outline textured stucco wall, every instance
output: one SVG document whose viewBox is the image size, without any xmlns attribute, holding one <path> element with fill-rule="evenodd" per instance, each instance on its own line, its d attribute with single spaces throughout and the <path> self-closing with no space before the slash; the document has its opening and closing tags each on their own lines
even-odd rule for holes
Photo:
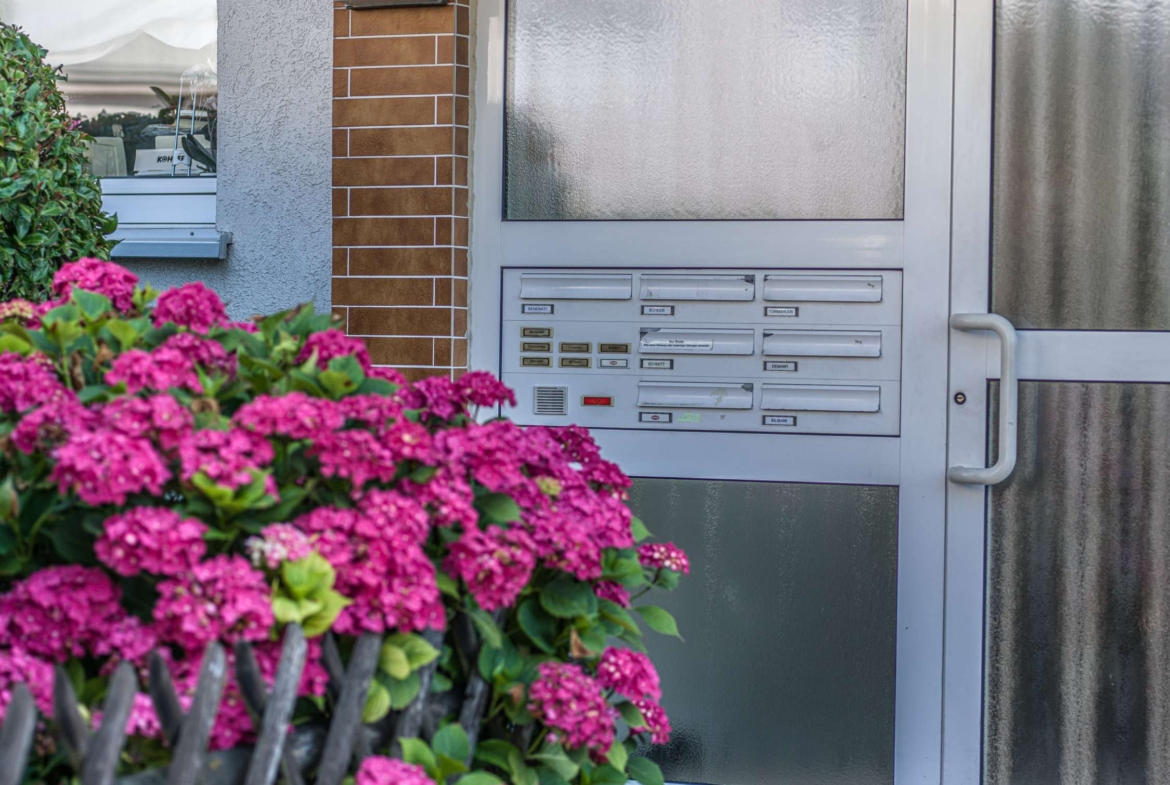
<svg viewBox="0 0 1170 785">
<path fill-rule="evenodd" d="M 228 260 L 220 262 L 152 261 L 126 265 L 159 289 L 198 279 L 220 292 L 235 319 L 269 312 L 312 300 L 320 313 L 330 307 L 331 257 L 332 3 L 321 0 L 219 0 L 218 64 L 220 125 L 217 220 L 219 228 L 234 235 Z"/>
</svg>

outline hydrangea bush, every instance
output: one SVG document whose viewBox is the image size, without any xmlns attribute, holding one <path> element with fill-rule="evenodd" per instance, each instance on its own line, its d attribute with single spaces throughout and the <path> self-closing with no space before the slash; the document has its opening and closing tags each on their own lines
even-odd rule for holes
<svg viewBox="0 0 1170 785">
<path fill-rule="evenodd" d="M 484 372 L 407 384 L 396 371 L 373 367 L 365 349 L 307 306 L 247 323 L 231 323 L 219 298 L 197 282 L 158 295 L 115 264 L 85 258 L 58 271 L 50 303 L 0 303 L 0 685 L 1 713 L 16 682 L 27 682 L 46 717 L 37 763 L 43 776 L 62 776 L 50 733 L 53 667 L 63 665 L 83 703 L 95 714 L 114 666 L 127 660 L 142 670 L 152 650 L 165 653 L 183 699 L 189 701 L 207 645 L 250 642 L 265 678 L 274 678 L 283 626 L 300 623 L 311 641 L 295 722 L 317 722 L 329 714 L 321 638 L 332 630 L 344 655 L 362 632 L 386 635 L 363 718 L 371 724 L 424 698 L 465 695 L 469 682 L 483 680 L 490 691 L 481 722 L 468 737 L 453 712 L 364 762 L 355 783 L 427 785 L 463 775 L 470 785 L 531 785 L 661 783 L 661 774 L 647 758 L 633 756 L 641 743 L 664 743 L 671 733 L 657 674 L 643 647 L 641 627 L 677 636 L 669 613 L 639 600 L 653 588 L 672 589 L 689 569 L 685 554 L 671 544 L 655 543 L 626 505 L 627 477 L 601 454 L 584 429 L 521 428 L 502 418 L 479 423 L 476 414 L 515 400 L 502 383 Z M 169 756 L 149 699 L 143 693 L 130 716 L 126 771 L 158 765 Z M 248 743 L 253 726 L 239 692 L 229 686 L 213 730 L 213 748 Z"/>
</svg>

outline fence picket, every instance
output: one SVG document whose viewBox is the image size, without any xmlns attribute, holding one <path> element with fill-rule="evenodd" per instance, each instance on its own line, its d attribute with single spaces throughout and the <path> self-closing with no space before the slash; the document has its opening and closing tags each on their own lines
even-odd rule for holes
<svg viewBox="0 0 1170 785">
<path fill-rule="evenodd" d="M 149 662 L 148 690 L 165 737 L 172 748 L 176 746 L 183 719 L 183 711 L 173 684 L 172 678 L 164 658 L 156 651 L 151 654 Z"/>
<path fill-rule="evenodd" d="M 317 776 L 317 785 L 339 785 L 348 768 L 353 754 L 355 738 L 361 726 L 361 716 L 382 645 L 382 636 L 368 632 L 360 638 L 355 646 L 343 681 Z"/>
<path fill-rule="evenodd" d="M 102 726 L 92 738 L 83 761 L 81 779 L 82 785 L 109 785 L 113 782 L 126 734 L 126 726 L 138 689 L 138 682 L 131 664 L 123 661 L 116 670 L 107 690 L 102 710 Z"/>
<path fill-rule="evenodd" d="M 31 693 L 25 684 L 17 684 L 12 690 L 12 694 L 0 732 L 0 761 L 4 761 L 0 768 L 0 785 L 19 785 L 24 779 L 23 775 L 32 743 L 36 722 L 36 709 Z"/>
<path fill-rule="evenodd" d="M 212 642 L 205 651 L 197 686 L 190 710 L 184 719 L 180 730 L 178 743 L 170 769 L 168 785 L 194 785 L 200 776 L 210 735 L 219 706 L 227 675 L 226 658 L 222 646 Z"/>
<path fill-rule="evenodd" d="M 290 625 L 286 630 L 281 653 L 271 695 L 264 701 L 263 696 L 264 683 L 257 668 L 254 678 L 237 676 L 243 690 L 245 681 L 254 682 L 258 678 L 261 695 L 259 706 L 262 718 L 259 724 L 257 741 L 247 775 L 246 785 L 271 785 L 275 780 L 282 757 L 285 762 L 285 778 L 289 785 L 297 785 L 301 780 L 285 751 L 285 739 L 297 696 L 297 690 L 306 661 L 307 645 L 302 629 L 297 625 Z M 254 666 L 255 660 L 249 646 L 247 659 L 238 657 L 237 666 L 246 659 Z"/>
<path fill-rule="evenodd" d="M 59 664 L 55 669 L 55 675 L 53 689 L 53 700 L 54 716 L 61 730 L 62 741 L 70 757 L 75 769 L 80 770 L 89 742 L 89 729 L 78 708 L 78 701 L 68 674 Z"/>
</svg>

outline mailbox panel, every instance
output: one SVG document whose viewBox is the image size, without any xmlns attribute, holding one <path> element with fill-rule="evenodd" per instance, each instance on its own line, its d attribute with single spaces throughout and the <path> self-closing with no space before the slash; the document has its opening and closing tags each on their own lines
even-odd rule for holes
<svg viewBox="0 0 1170 785">
<path fill-rule="evenodd" d="M 897 436 L 899 432 L 901 344 L 901 273 L 897 271 L 719 270 L 544 270 L 504 269 L 502 285 L 501 370 L 504 381 L 516 391 L 520 404 L 510 415 L 523 424 L 580 425 L 592 428 Z"/>
</svg>

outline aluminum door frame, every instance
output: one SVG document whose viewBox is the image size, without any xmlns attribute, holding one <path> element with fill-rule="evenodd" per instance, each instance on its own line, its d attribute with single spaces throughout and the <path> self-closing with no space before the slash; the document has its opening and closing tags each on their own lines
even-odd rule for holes
<svg viewBox="0 0 1170 785">
<path fill-rule="evenodd" d="M 470 356 L 472 367 L 499 371 L 501 268 L 507 266 L 896 268 L 904 271 L 903 347 L 902 388 L 901 437 L 765 436 L 744 451 L 742 440 L 717 434 L 689 457 L 673 446 L 675 434 L 608 432 L 598 439 L 607 453 L 636 475 L 661 476 L 662 456 L 670 456 L 669 472 L 686 478 L 733 473 L 776 481 L 885 484 L 899 485 L 898 577 L 894 771 L 896 784 L 940 782 L 942 761 L 943 611 L 946 494 L 947 376 L 951 233 L 952 71 L 954 60 L 954 0 L 908 0 L 904 216 L 902 221 L 743 221 L 509 222 L 503 220 L 505 53 L 505 0 L 480 0 L 475 8 L 471 181 Z M 792 446 L 781 459 L 774 455 L 778 443 Z"/>
<path fill-rule="evenodd" d="M 951 312 L 956 313 L 987 313 L 990 309 L 994 43 L 994 3 L 984 0 L 957 0 L 954 81 L 954 172 Z M 984 486 L 948 484 L 946 524 L 946 578 L 942 773 L 946 785 L 978 785 L 982 780 L 983 708 L 988 490 Z M 1170 332 L 1019 330 L 1017 364 L 1020 381 L 1105 382 L 1170 382 Z M 1000 377 L 1000 349 L 995 335 L 951 331 L 948 449 L 948 464 L 954 466 L 986 466 L 988 458 L 988 381 Z M 953 398 L 960 391 L 967 397 L 961 406 Z"/>
</svg>

